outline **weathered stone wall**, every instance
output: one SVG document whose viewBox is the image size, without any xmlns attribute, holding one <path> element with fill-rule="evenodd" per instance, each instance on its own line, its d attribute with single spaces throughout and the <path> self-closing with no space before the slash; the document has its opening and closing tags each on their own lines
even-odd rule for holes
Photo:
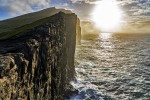
<svg viewBox="0 0 150 100">
<path fill-rule="evenodd" d="M 60 100 L 65 98 L 67 93 L 71 93 L 72 88 L 69 83 L 74 77 L 75 72 L 74 63 L 74 55 L 75 51 L 77 27 L 79 27 L 77 24 L 79 20 L 77 20 L 77 16 L 74 14 L 65 14 L 60 12 L 60 13 L 53 16 L 56 20 L 50 21 L 32 29 L 27 32 L 23 36 L 5 40 L 0 41 L 0 85 L 0 99 L 5 100 L 9 99 L 32 100 Z"/>
</svg>

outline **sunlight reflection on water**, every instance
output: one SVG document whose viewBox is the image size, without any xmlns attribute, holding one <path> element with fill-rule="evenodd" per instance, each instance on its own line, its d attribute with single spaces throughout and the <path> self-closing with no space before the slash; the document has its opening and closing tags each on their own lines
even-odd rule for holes
<svg viewBox="0 0 150 100">
<path fill-rule="evenodd" d="M 112 42 L 111 43 L 112 35 L 114 33 L 101 33 L 99 34 L 100 46 L 102 48 L 113 48 L 114 46 Z"/>
<path fill-rule="evenodd" d="M 112 38 L 112 33 L 100 33 L 99 36 L 102 41 L 105 40 Z"/>
<path fill-rule="evenodd" d="M 150 43 L 150 35 L 134 35 L 105 33 L 100 33 L 96 38 L 87 40 L 82 40 L 82 44 L 78 47 L 76 49 L 75 63 L 77 75 L 76 81 L 72 82 L 72 85 L 79 91 L 78 95 L 71 97 L 70 96 L 70 100 L 150 100 L 150 76 L 149 78 L 150 72 Z"/>
</svg>

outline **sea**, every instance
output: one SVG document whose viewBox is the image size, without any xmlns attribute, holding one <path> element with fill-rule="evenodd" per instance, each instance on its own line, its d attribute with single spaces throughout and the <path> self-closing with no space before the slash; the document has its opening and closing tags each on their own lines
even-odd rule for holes
<svg viewBox="0 0 150 100">
<path fill-rule="evenodd" d="M 75 57 L 76 75 L 76 79 L 73 81 L 71 83 L 75 89 L 79 91 L 77 95 L 70 97 L 70 100 L 150 100 L 150 34 L 126 34 L 104 33 L 99 33 L 101 34 L 90 35 L 85 36 L 82 40 L 80 46 L 77 46 L 76 51 Z"/>
</svg>

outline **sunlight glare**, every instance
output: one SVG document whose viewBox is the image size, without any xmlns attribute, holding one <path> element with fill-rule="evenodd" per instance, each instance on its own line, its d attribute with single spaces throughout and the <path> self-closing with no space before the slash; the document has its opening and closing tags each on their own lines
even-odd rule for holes
<svg viewBox="0 0 150 100">
<path fill-rule="evenodd" d="M 120 8 L 119 8 L 116 0 L 103 0 L 97 3 L 95 8 L 92 14 L 92 19 L 95 23 L 97 27 L 103 30 L 108 30 L 108 31 L 115 28 L 118 28 L 119 24 L 120 26 L 121 18 L 121 12 Z"/>
<path fill-rule="evenodd" d="M 108 40 L 106 39 L 112 38 L 112 33 L 100 33 L 100 36 L 99 36 L 101 40 Z"/>
<path fill-rule="evenodd" d="M 112 33 L 100 33 L 99 36 L 99 38 L 101 42 L 100 43 L 100 47 L 105 48 L 113 48 L 114 46 L 112 42 L 111 43 L 112 37 Z"/>
</svg>

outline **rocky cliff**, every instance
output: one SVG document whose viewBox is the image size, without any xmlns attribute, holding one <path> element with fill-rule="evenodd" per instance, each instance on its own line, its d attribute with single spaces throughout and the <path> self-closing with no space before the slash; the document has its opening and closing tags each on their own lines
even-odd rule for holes
<svg viewBox="0 0 150 100">
<path fill-rule="evenodd" d="M 60 11 L 59 13 L 24 26 L 18 28 L 14 30 L 4 33 L 0 35 L 0 93 L 0 99 L 3 100 L 61 100 L 74 91 L 69 82 L 74 79 L 75 70 L 74 65 L 74 57 L 76 41 L 76 37 L 80 36 L 80 30 L 79 20 L 75 14 L 71 13 L 67 14 Z M 81 43 L 79 39 L 77 39 L 77 43 Z"/>
</svg>

